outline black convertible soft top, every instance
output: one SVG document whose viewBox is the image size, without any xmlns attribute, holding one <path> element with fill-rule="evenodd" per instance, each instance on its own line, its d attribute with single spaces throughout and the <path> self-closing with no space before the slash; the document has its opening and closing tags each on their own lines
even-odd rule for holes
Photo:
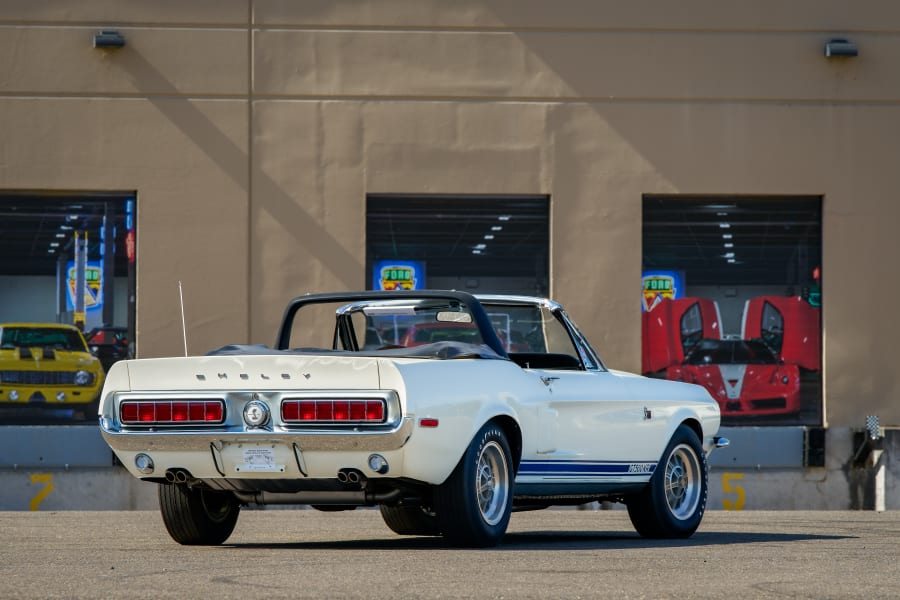
<svg viewBox="0 0 900 600">
<path fill-rule="evenodd" d="M 283 350 L 274 349 L 262 344 L 255 345 L 239 344 L 227 345 L 208 352 L 207 356 L 270 355 L 327 355 L 362 356 L 392 358 L 416 358 L 445 360 L 478 358 L 483 359 L 498 359 L 507 360 L 485 344 L 472 344 L 454 341 L 442 341 L 411 347 L 399 347 L 380 350 L 347 351 L 322 348 L 299 348 Z"/>
</svg>

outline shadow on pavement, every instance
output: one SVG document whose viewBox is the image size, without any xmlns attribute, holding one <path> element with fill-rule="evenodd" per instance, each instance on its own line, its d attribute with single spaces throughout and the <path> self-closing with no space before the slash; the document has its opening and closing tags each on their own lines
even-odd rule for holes
<svg viewBox="0 0 900 600">
<path fill-rule="evenodd" d="M 498 547 L 486 549 L 492 551 L 566 551 L 582 549 L 603 550 L 614 550 L 648 548 L 670 548 L 712 546 L 738 544 L 756 544 L 849 539 L 855 536 L 778 533 L 699 532 L 689 539 L 675 540 L 658 540 L 641 538 L 637 533 L 608 532 L 538 531 L 523 533 L 508 533 Z M 237 549 L 283 548 L 287 549 L 356 550 L 407 550 L 411 549 L 454 550 L 473 550 L 464 548 L 460 549 L 447 546 L 440 537 L 404 537 L 396 538 L 344 541 L 327 541 L 284 543 L 226 543 L 225 547 Z"/>
</svg>

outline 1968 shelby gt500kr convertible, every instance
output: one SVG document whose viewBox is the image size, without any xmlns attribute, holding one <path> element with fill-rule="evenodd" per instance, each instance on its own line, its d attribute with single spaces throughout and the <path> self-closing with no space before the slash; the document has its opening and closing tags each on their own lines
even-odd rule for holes
<svg viewBox="0 0 900 600">
<path fill-rule="evenodd" d="M 275 346 L 227 346 L 202 357 L 127 360 L 116 363 L 107 376 L 99 412 L 102 434 L 126 468 L 137 478 L 157 483 L 162 517 L 171 537 L 183 544 L 221 544 L 231 535 L 242 505 L 307 504 L 324 511 L 377 505 L 387 526 L 398 534 L 441 535 L 454 546 L 496 545 L 506 531 L 511 512 L 601 500 L 624 502 L 639 534 L 650 537 L 688 537 L 698 528 L 707 502 L 707 452 L 728 442 L 716 436 L 720 420 L 719 407 L 702 386 L 652 379 L 608 370 L 560 305 L 545 299 L 514 296 L 479 296 L 447 291 L 398 291 L 307 295 L 296 298 L 287 307 Z M 429 341 L 400 345 L 412 331 L 428 331 Z"/>
</svg>

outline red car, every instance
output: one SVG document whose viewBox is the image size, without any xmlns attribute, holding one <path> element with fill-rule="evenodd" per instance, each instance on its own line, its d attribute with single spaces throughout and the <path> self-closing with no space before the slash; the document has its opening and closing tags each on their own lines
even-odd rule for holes
<svg viewBox="0 0 900 600">
<path fill-rule="evenodd" d="M 717 304 L 708 298 L 688 297 L 679 299 L 662 299 L 655 303 L 652 309 L 642 313 L 642 374 L 654 374 L 662 372 L 668 367 L 682 363 L 686 354 L 693 345 L 703 338 L 721 338 L 720 316 Z"/>
<path fill-rule="evenodd" d="M 798 296 L 790 297 L 762 296 L 747 300 L 744 311 L 741 337 L 745 339 L 763 339 L 776 355 L 786 363 L 796 364 L 801 368 L 811 371 L 819 371 L 821 362 L 821 336 L 820 309 L 812 306 L 805 300 Z"/>
<path fill-rule="evenodd" d="M 794 364 L 784 364 L 763 340 L 736 340 L 702 339 L 687 353 L 682 364 L 667 368 L 665 378 L 703 385 L 718 402 L 723 417 L 783 415 L 798 413 L 800 409 L 800 375 L 798 366 Z"/>
<path fill-rule="evenodd" d="M 421 323 L 410 325 L 400 342 L 400 346 L 412 347 L 442 341 L 452 341 L 482 343 L 476 324 L 459 322 L 436 322 L 434 323 Z"/>
</svg>

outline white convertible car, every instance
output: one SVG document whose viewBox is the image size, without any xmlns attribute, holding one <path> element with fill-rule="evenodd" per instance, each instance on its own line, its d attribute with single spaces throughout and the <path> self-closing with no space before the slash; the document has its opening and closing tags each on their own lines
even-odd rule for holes
<svg viewBox="0 0 900 600">
<path fill-rule="evenodd" d="M 127 360 L 116 363 L 107 375 L 99 411 L 101 432 L 121 462 L 135 477 L 157 484 L 162 518 L 172 538 L 181 544 L 220 545 L 232 534 L 241 506 L 279 504 L 310 505 L 321 510 L 346 510 L 377 505 L 387 526 L 400 535 L 440 535 L 457 546 L 495 546 L 506 532 L 511 512 L 603 500 L 623 502 L 637 531 L 644 537 L 689 537 L 700 524 L 707 502 L 708 452 L 728 442 L 716 436 L 720 421 L 719 407 L 703 387 L 609 371 L 560 305 L 547 299 L 515 296 L 478 296 L 452 291 L 327 293 L 297 297 L 288 305 L 275 346 L 228 346 L 199 357 Z"/>
</svg>

